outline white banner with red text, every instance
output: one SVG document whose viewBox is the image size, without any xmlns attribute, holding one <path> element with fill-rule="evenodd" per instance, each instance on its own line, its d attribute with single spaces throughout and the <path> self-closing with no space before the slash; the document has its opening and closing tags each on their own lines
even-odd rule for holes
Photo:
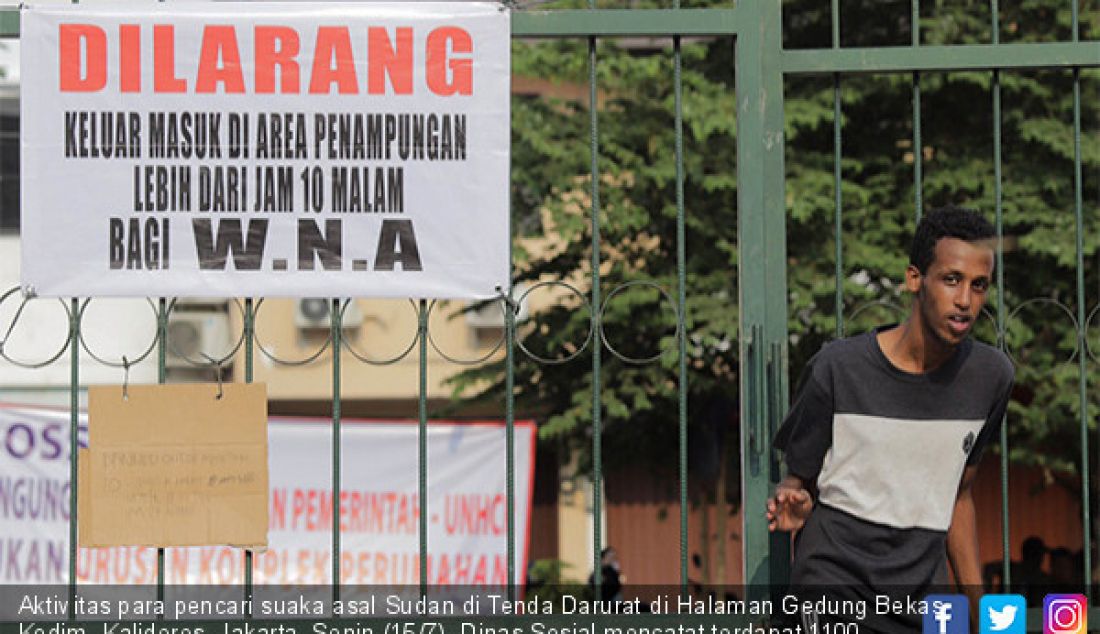
<svg viewBox="0 0 1100 634">
<path fill-rule="evenodd" d="M 343 584 L 400 586 L 420 583 L 420 515 L 427 514 L 427 582 L 433 585 L 503 586 L 507 584 L 506 428 L 500 421 L 431 421 L 427 427 L 427 506 L 419 502 L 419 427 L 415 422 L 343 420 L 342 424 L 339 497 L 340 577 Z M 70 426 L 68 411 L 0 405 L 0 584 L 65 584 L 69 572 Z M 327 419 L 272 418 L 268 426 L 270 477 L 269 548 L 252 556 L 253 582 L 259 585 L 318 585 L 331 583 L 333 570 L 332 425 Z M 226 547 L 166 548 L 166 584 L 239 585 L 245 583 L 243 550 Z M 157 579 L 156 548 L 78 549 L 76 576 L 80 584 L 155 584 Z M 515 423 L 514 456 L 516 584 L 524 583 L 533 481 L 535 426 L 528 420 Z M 87 444 L 87 418 L 80 415 L 80 445 Z"/>
<path fill-rule="evenodd" d="M 22 282 L 25 293 L 38 296 L 369 297 L 490 298 L 509 286 L 510 14 L 497 2 L 343 3 L 153 3 L 113 2 L 109 4 L 24 5 L 21 14 L 21 182 Z"/>
</svg>

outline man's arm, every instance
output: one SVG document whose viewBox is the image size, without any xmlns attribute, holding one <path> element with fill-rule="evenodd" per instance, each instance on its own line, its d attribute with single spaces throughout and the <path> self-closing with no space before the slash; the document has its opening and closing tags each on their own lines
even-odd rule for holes
<svg viewBox="0 0 1100 634">
<path fill-rule="evenodd" d="M 972 625 L 977 626 L 978 606 L 982 593 L 982 582 L 976 521 L 976 512 L 972 494 L 972 487 L 977 471 L 976 464 L 965 467 L 959 487 L 952 517 L 947 536 L 947 551 L 948 559 L 957 582 L 969 600 Z"/>
</svg>

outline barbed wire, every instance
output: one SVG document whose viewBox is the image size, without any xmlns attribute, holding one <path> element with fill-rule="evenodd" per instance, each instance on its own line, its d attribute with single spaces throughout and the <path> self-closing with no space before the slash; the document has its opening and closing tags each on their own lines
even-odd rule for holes
<svg viewBox="0 0 1100 634">
<path fill-rule="evenodd" d="M 614 286 L 603 298 L 596 315 L 592 318 L 591 299 L 574 285 L 561 281 L 542 281 L 530 286 L 515 300 L 500 292 L 497 297 L 468 305 L 453 314 L 451 318 L 492 305 L 499 307 L 502 325 L 509 310 L 515 318 L 533 292 L 560 289 L 556 305 L 580 312 L 589 311 L 589 328 L 580 341 L 559 344 L 560 354 L 553 356 L 530 349 L 541 333 L 535 330 L 515 339 L 515 348 L 532 361 L 547 365 L 565 364 L 581 356 L 595 339 L 618 360 L 631 365 L 645 365 L 659 362 L 662 357 L 676 353 L 678 339 L 685 335 L 685 322 L 669 289 L 652 280 L 632 280 Z M 69 304 L 65 300 L 23 297 L 14 286 L 0 296 L 0 311 L 17 301 L 13 314 L 6 323 L 0 323 L 0 359 L 22 369 L 41 369 L 58 361 L 70 349 L 73 318 Z M 640 288 L 656 290 L 662 310 L 669 314 L 669 337 L 654 338 L 657 343 L 666 342 L 666 346 L 647 356 L 633 357 L 618 349 L 608 334 L 608 309 L 612 302 L 630 290 Z M 31 302 L 59 303 L 69 325 L 60 347 L 40 361 L 12 357 L 8 343 L 14 341 Z M 111 354 L 93 348 L 83 325 L 96 298 L 86 298 L 80 301 L 75 321 L 79 328 L 77 340 L 83 352 L 102 366 L 128 370 L 149 358 L 161 342 L 160 319 L 164 320 L 165 335 L 175 314 L 182 314 L 178 298 L 169 300 L 163 318 L 153 298 L 146 298 L 157 326 L 151 340 L 138 354 L 120 353 L 117 362 Z M 1075 332 L 1081 332 L 1076 315 L 1071 307 L 1056 298 L 1039 297 L 1026 300 L 1006 311 L 1003 330 L 998 330 L 995 315 L 986 306 L 980 315 L 989 322 L 995 337 L 991 346 L 1004 339 L 1006 352 L 1017 366 L 1027 346 L 1010 344 L 1006 335 L 1018 323 L 1024 311 L 1049 308 Z M 317 348 L 301 357 L 287 358 L 275 354 L 271 343 L 265 343 L 258 323 L 265 301 L 262 297 L 254 304 L 252 342 L 258 352 L 274 364 L 291 367 L 308 365 L 331 357 L 332 335 L 330 328 L 316 338 Z M 192 368 L 216 370 L 226 367 L 239 354 L 246 341 L 245 310 L 240 299 L 233 299 L 242 326 L 225 354 L 211 355 L 206 351 L 190 354 L 177 348 L 169 335 L 164 347 L 177 360 Z M 489 361 L 506 346 L 506 334 L 503 327 L 498 340 L 474 358 L 465 358 L 445 349 L 433 333 L 432 315 L 439 312 L 443 302 L 434 300 L 427 304 L 426 336 L 431 349 L 445 361 L 461 366 L 476 366 Z M 372 355 L 350 337 L 341 337 L 341 348 L 361 363 L 376 366 L 388 366 L 408 359 L 420 340 L 420 329 L 414 326 L 411 339 L 394 356 Z M 1094 328 L 1100 328 L 1100 303 L 1086 313 L 1083 336 L 1074 338 L 1072 351 L 1059 365 L 1072 363 L 1081 352 L 1080 340 L 1084 341 L 1084 353 L 1094 362 L 1100 362 L 1100 348 L 1089 341 Z M 859 303 L 845 310 L 845 321 L 853 321 L 868 311 L 884 309 L 901 320 L 907 310 L 892 298 L 881 298 Z M 412 324 L 418 323 L 421 308 L 410 298 Z M 340 314 L 344 317 L 354 298 L 338 299 Z"/>
<path fill-rule="evenodd" d="M 111 361 L 104 357 L 99 355 L 92 350 L 86 339 L 86 329 L 82 327 L 79 333 L 79 342 L 83 351 L 104 366 L 126 369 L 143 361 L 156 349 L 158 338 L 155 336 L 146 349 L 136 357 L 130 357 L 125 354 L 121 355 L 120 362 L 116 363 Z M 152 299 L 146 298 L 153 312 L 154 324 L 159 321 L 159 309 Z M 84 317 L 91 300 L 86 298 L 81 305 L 79 313 L 81 323 L 83 323 Z"/>
<path fill-rule="evenodd" d="M 14 287 L 0 296 L 0 308 L 12 298 L 17 297 L 21 300 L 17 309 L 0 342 L 0 357 L 12 364 L 23 369 L 39 369 L 50 365 L 58 360 L 68 349 L 72 337 L 65 337 L 59 350 L 43 362 L 26 362 L 15 359 L 7 353 L 7 344 L 16 328 L 27 305 L 33 300 L 29 297 L 15 296 L 20 287 Z M 58 300 L 67 316 L 66 322 L 72 322 L 71 308 L 62 300 Z"/>
<path fill-rule="evenodd" d="M 676 352 L 677 348 L 670 347 L 664 351 L 660 351 L 648 357 L 640 358 L 630 357 L 618 351 L 610 342 L 607 336 L 605 328 L 606 322 L 604 318 L 608 307 L 612 299 L 620 293 L 630 288 L 639 287 L 654 288 L 659 292 L 673 313 L 676 325 L 674 335 L 677 341 L 681 335 L 683 327 L 683 322 L 676 307 L 676 303 L 671 294 L 661 286 L 653 282 L 642 280 L 636 280 L 620 284 L 607 294 L 601 309 L 598 324 L 600 339 L 606 349 L 625 363 L 636 365 L 644 365 L 656 362 L 663 356 L 669 352 Z"/>
<path fill-rule="evenodd" d="M 307 365 L 318 359 L 329 347 L 332 341 L 331 333 L 326 336 L 320 343 L 320 348 L 305 357 L 293 360 L 281 359 L 264 346 L 260 338 L 259 329 L 255 327 L 255 323 L 259 321 L 258 319 L 260 312 L 265 300 L 262 298 L 254 305 L 252 317 L 254 322 L 253 333 L 253 341 L 256 348 L 264 356 L 276 364 L 290 367 L 294 367 Z"/>
<path fill-rule="evenodd" d="M 564 364 L 579 356 L 588 346 L 592 338 L 593 327 L 591 316 L 589 322 L 589 328 L 581 344 L 571 353 L 556 359 L 542 356 L 534 353 L 527 348 L 524 338 L 516 338 L 516 347 L 534 361 L 548 365 Z M 557 286 L 563 287 L 571 294 L 576 296 L 584 307 L 590 309 L 590 303 L 587 296 L 574 286 L 565 282 L 555 281 L 545 281 L 533 285 L 521 295 L 519 302 L 521 305 L 531 293 L 540 288 L 551 288 Z"/>
<path fill-rule="evenodd" d="M 371 359 L 367 357 L 365 353 L 359 352 L 351 342 L 351 338 L 343 337 L 341 339 L 342 347 L 350 353 L 357 359 L 369 365 L 382 366 L 386 366 L 394 364 L 402 360 L 408 356 L 416 346 L 419 339 L 419 333 L 417 328 L 414 327 L 412 339 L 403 351 L 394 356 L 387 359 Z M 419 307 L 416 301 L 409 299 L 409 303 L 412 307 L 414 320 L 410 323 L 418 323 L 419 319 Z M 341 318 L 346 311 L 352 300 L 348 299 L 341 305 Z"/>
</svg>

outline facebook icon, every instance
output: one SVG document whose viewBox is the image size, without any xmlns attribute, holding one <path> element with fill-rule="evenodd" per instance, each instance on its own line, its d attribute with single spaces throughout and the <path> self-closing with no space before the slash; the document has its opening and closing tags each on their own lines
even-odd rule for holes
<svg viewBox="0 0 1100 634">
<path fill-rule="evenodd" d="M 969 634 L 969 620 L 968 599 L 963 595 L 928 595 L 925 600 L 926 611 L 923 617 L 923 634 Z"/>
</svg>

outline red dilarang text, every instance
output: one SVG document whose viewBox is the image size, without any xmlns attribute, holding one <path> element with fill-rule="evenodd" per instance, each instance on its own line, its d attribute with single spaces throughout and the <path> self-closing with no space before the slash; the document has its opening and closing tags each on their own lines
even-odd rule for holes
<svg viewBox="0 0 1100 634">
<path fill-rule="evenodd" d="M 357 74 L 351 29 L 341 26 L 319 26 L 312 41 L 305 44 L 313 50 L 306 63 L 299 62 L 304 41 L 297 30 L 288 26 L 253 26 L 253 59 L 250 76 L 246 77 L 247 65 L 243 64 L 235 25 L 208 25 L 203 28 L 197 67 L 193 77 L 180 77 L 176 65 L 175 24 L 156 24 L 152 27 L 152 92 L 157 93 L 216 93 L 298 94 L 304 90 L 310 94 L 384 94 L 409 95 L 414 93 L 414 66 L 416 59 L 413 27 L 397 27 L 391 30 L 385 27 L 366 27 L 366 76 Z M 70 23 L 59 25 L 60 91 L 65 92 L 99 92 L 108 88 L 109 40 L 112 34 L 99 25 Z M 468 31 L 456 26 L 440 26 L 428 32 L 422 60 L 426 89 L 438 96 L 472 95 L 474 42 Z M 117 32 L 118 73 L 116 90 L 123 93 L 141 93 L 143 78 L 142 26 L 135 24 L 121 24 Z"/>
</svg>

